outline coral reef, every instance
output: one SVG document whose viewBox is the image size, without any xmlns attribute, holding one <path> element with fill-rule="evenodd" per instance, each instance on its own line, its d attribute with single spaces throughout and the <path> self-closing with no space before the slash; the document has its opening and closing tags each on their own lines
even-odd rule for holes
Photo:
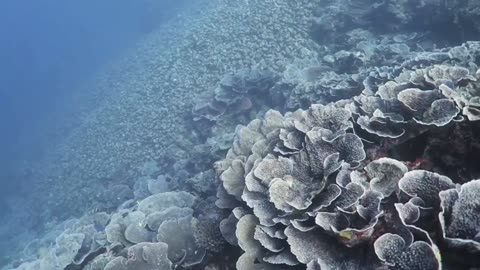
<svg viewBox="0 0 480 270">
<path fill-rule="evenodd" d="M 188 268 L 202 263 L 208 251 L 215 253 L 221 251 L 225 244 L 217 222 L 219 217 L 203 215 L 199 220 L 194 215 L 194 204 L 196 200 L 195 196 L 183 191 L 169 191 L 151 195 L 127 208 L 123 208 L 110 215 L 103 212 L 85 216 L 78 220 L 73 220 L 64 224 L 64 229 L 51 245 L 45 241 L 35 246 L 39 250 L 45 250 L 35 255 L 33 260 L 21 264 L 15 268 L 19 270 L 40 269 L 50 270 L 73 269 L 146 269 L 157 270 L 161 269 Z"/>
<path fill-rule="evenodd" d="M 431 171 L 419 169 L 418 165 L 393 150 L 398 143 L 414 143 L 416 138 L 433 130 L 464 124 L 476 126 L 476 119 L 465 114 L 463 108 L 466 100 L 476 99 L 475 92 L 467 89 L 476 89 L 476 64 L 471 62 L 469 68 L 445 65 L 439 65 L 402 71 L 394 80 L 379 85 L 376 92 L 365 91 L 351 99 L 325 105 L 312 105 L 307 109 L 284 114 L 269 110 L 263 118 L 237 128 L 232 148 L 228 152 L 225 159 L 215 164 L 221 182 L 217 206 L 229 209 L 236 207 L 231 215 L 221 223 L 222 232 L 229 243 L 238 245 L 244 252 L 237 262 L 238 269 L 268 268 L 273 265 L 278 269 L 302 265 L 324 269 L 371 269 L 377 267 L 396 269 L 439 269 L 440 265 L 462 267 L 478 265 L 478 208 L 480 201 L 475 197 L 478 180 L 471 180 L 459 187 L 463 180 L 456 178 L 456 182 L 448 177 Z M 452 249 L 464 255 L 463 266 L 459 266 Z M 454 101 L 462 95 L 464 102 Z M 424 158 L 421 154 L 413 159 Z M 381 157 L 390 153 L 391 157 Z"/>
<path fill-rule="evenodd" d="M 236 2 L 213 0 L 197 14 L 177 23 L 188 31 L 179 34 L 172 24 L 152 35 L 134 54 L 124 69 L 100 79 L 102 86 L 118 92 L 34 170 L 40 176 L 33 186 L 32 211 L 45 219 L 83 213 L 81 218 L 48 224 L 37 230 L 49 231 L 26 246 L 21 259 L 10 264 L 8 269 L 89 270 L 112 269 L 401 269 L 473 269 L 480 267 L 480 74 L 480 42 L 462 42 L 480 31 L 478 5 L 473 2 L 425 0 L 415 4 L 411 1 L 381 1 L 372 6 L 370 1 L 323 1 L 253 0 Z M 458 31 L 447 37 L 438 36 L 444 27 Z"/>
<path fill-rule="evenodd" d="M 143 163 L 154 160 L 161 167 L 166 159 L 184 160 L 194 155 L 189 151 L 201 142 L 192 127 L 188 112 L 198 104 L 202 96 L 217 85 L 224 74 L 233 74 L 239 70 L 271 70 L 278 73 L 291 57 L 306 58 L 319 46 L 308 38 L 308 19 L 311 15 L 312 10 L 310 1 L 276 1 L 276 5 L 268 1 L 257 0 L 241 1 L 233 4 L 227 0 L 202 1 L 193 1 L 173 19 L 160 26 L 125 55 L 97 74 L 80 92 L 78 99 L 72 101 L 64 107 L 78 108 L 78 104 L 94 103 L 89 110 L 69 113 L 79 117 L 73 129 L 69 118 L 60 119 L 69 129 L 68 137 L 53 143 L 43 160 L 27 163 L 28 168 L 36 176 L 33 184 L 25 189 L 34 189 L 31 207 L 36 208 L 39 218 L 56 216 L 63 219 L 73 215 L 80 215 L 94 208 L 108 209 L 97 202 L 110 184 L 128 184 L 133 186 L 133 180 L 143 173 Z M 48 126 L 52 129 L 60 128 Z"/>
<path fill-rule="evenodd" d="M 468 40 L 474 40 L 480 31 L 480 26 L 477 21 L 480 15 L 478 3 L 470 1 L 448 1 L 426 0 L 419 3 L 405 0 L 398 1 L 388 0 L 373 3 L 367 0 L 355 1 L 341 0 L 343 1 L 324 1 L 323 5 L 319 5 L 312 26 L 312 34 L 317 41 L 338 46 L 342 48 L 344 40 L 355 31 L 359 29 L 364 29 L 372 33 L 386 34 L 394 32 L 399 33 L 417 33 L 423 36 L 421 45 L 432 45 L 436 43 L 442 46 L 455 45 Z"/>
<path fill-rule="evenodd" d="M 248 69 L 241 69 L 232 74 L 227 74 L 220 80 L 219 85 L 213 92 L 213 97 L 209 97 L 205 103 L 197 103 L 193 110 L 194 120 L 208 119 L 214 121 L 223 115 L 231 115 L 235 116 L 238 114 L 253 110 L 258 110 L 263 107 L 274 107 L 273 103 L 269 105 L 268 92 L 276 82 L 278 76 L 273 72 L 268 70 Z"/>
</svg>

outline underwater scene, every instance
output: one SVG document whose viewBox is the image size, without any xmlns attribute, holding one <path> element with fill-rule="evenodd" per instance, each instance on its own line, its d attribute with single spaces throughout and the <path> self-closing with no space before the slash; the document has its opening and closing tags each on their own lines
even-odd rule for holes
<svg viewBox="0 0 480 270">
<path fill-rule="evenodd" d="M 480 0 L 83 0 L 5 0 L 0 3 L 0 213 L 0 270 L 301 270 L 480 270 Z"/>
</svg>

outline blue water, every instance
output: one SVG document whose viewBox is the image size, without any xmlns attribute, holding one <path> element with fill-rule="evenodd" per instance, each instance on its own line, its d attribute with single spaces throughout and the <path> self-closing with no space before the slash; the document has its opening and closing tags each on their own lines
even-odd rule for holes
<svg viewBox="0 0 480 270">
<path fill-rule="evenodd" d="M 45 150 L 35 138 L 41 136 L 31 129 L 36 123 L 45 121 L 51 110 L 58 103 L 76 91 L 81 83 L 89 78 L 101 66 L 129 47 L 161 23 L 174 15 L 183 1 L 150 1 L 110 0 L 101 1 L 47 0 L 42 1 L 30 0 L 5 0 L 0 2 L 0 121 L 1 128 L 0 137 L 0 181 L 2 185 L 0 191 L 0 206 L 4 203 L 6 197 L 16 192 L 22 179 L 12 179 L 11 169 L 22 160 L 39 156 Z"/>
<path fill-rule="evenodd" d="M 82 83 L 89 80 L 102 66 L 107 65 L 135 44 L 154 29 L 174 16 L 186 1 L 110 0 L 87 0 L 83 1 L 67 0 L 2 0 L 0 4 L 0 157 L 0 219 L 12 223 L 0 229 L 0 268 L 6 263 L 3 258 L 14 253 L 12 245 L 23 244 L 10 238 L 21 233 L 28 235 L 33 225 L 24 225 L 21 217 L 17 219 L 18 206 L 7 202 L 14 197 L 18 200 L 31 195 L 21 188 L 27 186 L 35 176 L 29 171 L 17 171 L 24 163 L 41 158 L 48 148 L 45 131 L 41 126 L 57 125 L 53 117 L 63 101 L 80 91 Z M 68 130 L 64 130 L 63 136 L 68 135 Z M 65 120 L 72 116 L 67 115 Z"/>
</svg>

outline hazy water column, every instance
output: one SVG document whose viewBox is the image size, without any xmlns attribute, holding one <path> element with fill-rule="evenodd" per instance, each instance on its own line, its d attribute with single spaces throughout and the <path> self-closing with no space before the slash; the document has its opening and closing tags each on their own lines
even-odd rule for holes
<svg viewBox="0 0 480 270">
<path fill-rule="evenodd" d="M 35 123 L 44 121 L 51 108 L 64 97 L 74 91 L 79 83 L 87 78 L 100 64 L 131 44 L 175 12 L 175 6 L 185 1 L 111 0 L 1 0 L 0 5 L 0 148 L 0 206 L 4 196 L 17 190 L 19 179 L 12 178 L 11 169 L 24 158 L 30 158 L 41 152 L 42 148 L 34 138 L 39 135 L 31 128 Z M 20 133 L 25 137 L 29 137 L 29 141 L 19 141 Z"/>
</svg>

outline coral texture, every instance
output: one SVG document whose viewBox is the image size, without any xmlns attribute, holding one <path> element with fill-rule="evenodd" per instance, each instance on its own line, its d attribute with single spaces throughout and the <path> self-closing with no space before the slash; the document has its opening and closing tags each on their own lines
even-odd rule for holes
<svg viewBox="0 0 480 270">
<path fill-rule="evenodd" d="M 359 269 L 445 269 L 466 270 L 480 267 L 480 88 L 480 42 L 466 41 L 480 32 L 479 5 L 474 1 L 425 1 L 309 0 L 211 0 L 197 11 L 188 14 L 152 34 L 123 63 L 123 68 L 99 76 L 97 84 L 113 96 L 80 124 L 59 147 L 31 169 L 39 177 L 29 189 L 34 193 L 28 204 L 37 217 L 26 218 L 35 225 L 49 220 L 8 269 L 72 270 L 255 269 Z M 79 214 L 83 217 L 57 222 L 54 218 Z"/>
<path fill-rule="evenodd" d="M 468 99 L 476 98 L 467 89 L 475 89 L 477 78 L 467 68 L 445 65 L 434 65 L 429 67 L 403 71 L 393 80 L 380 85 L 375 93 L 364 92 L 352 99 L 324 105 L 313 104 L 307 109 L 284 114 L 271 110 L 261 119 L 255 119 L 247 125 L 237 127 L 232 147 L 224 159 L 215 164 L 220 179 L 217 206 L 228 208 L 237 201 L 233 214 L 222 222 L 222 232 L 229 243 L 236 244 L 244 251 L 236 265 L 263 268 L 274 267 L 289 269 L 301 265 L 326 269 L 372 269 L 376 267 L 386 267 L 390 269 L 439 269 L 442 264 L 456 263 L 450 256 L 450 248 L 461 249 L 469 259 L 464 263 L 474 265 L 478 262 L 478 225 L 479 203 L 477 181 L 473 180 L 457 187 L 454 179 L 431 171 L 418 169 L 418 164 L 380 156 L 392 151 L 398 143 L 414 142 L 417 137 L 432 130 L 476 121 L 463 114 L 463 103 L 455 100 L 458 95 Z"/>
</svg>

